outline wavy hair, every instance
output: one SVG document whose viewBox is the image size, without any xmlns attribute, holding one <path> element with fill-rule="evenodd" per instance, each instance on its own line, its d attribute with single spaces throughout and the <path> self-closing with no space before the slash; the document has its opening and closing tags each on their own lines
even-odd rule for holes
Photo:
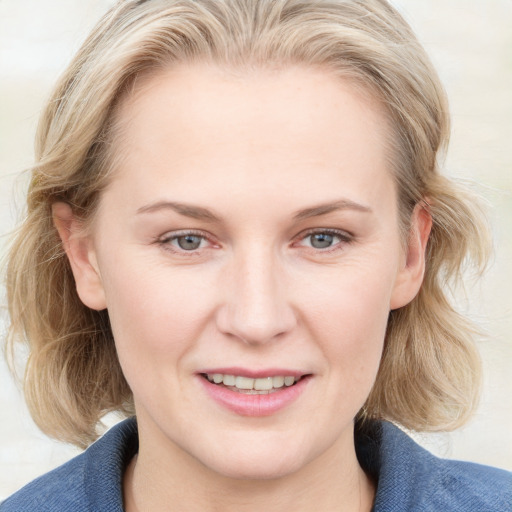
<svg viewBox="0 0 512 512">
<path fill-rule="evenodd" d="M 401 223 L 405 237 L 413 207 L 421 201 L 433 216 L 433 227 L 427 247 L 426 277 L 418 295 L 409 305 L 390 313 L 383 355 L 376 382 L 358 418 L 385 418 L 414 430 L 450 430 L 462 424 L 474 409 L 480 388 L 480 361 L 473 342 L 475 332 L 469 322 L 451 304 L 448 285 L 460 281 L 463 265 L 470 260 L 482 269 L 487 257 L 487 225 L 472 196 L 439 172 L 439 162 L 449 139 L 449 116 L 445 93 L 427 55 L 400 14 L 386 0 L 124 0 L 117 3 L 96 26 L 58 82 L 40 120 L 37 134 L 36 157 L 27 199 L 27 213 L 8 255 L 7 280 L 10 327 L 7 343 L 11 350 L 17 341 L 28 343 L 30 350 L 24 380 L 26 398 L 33 418 L 44 433 L 84 447 L 97 437 L 100 418 L 110 410 L 133 414 L 132 396 L 118 362 L 107 311 L 94 311 L 83 305 L 77 295 L 72 272 L 52 220 L 51 204 L 65 200 L 86 224 L 93 218 L 99 198 L 115 167 L 116 113 L 120 102 L 138 78 L 181 62 L 206 61 L 239 70 L 299 64 L 329 69 L 377 98 L 384 106 L 392 128 L 390 162 L 398 192 Z"/>
</svg>

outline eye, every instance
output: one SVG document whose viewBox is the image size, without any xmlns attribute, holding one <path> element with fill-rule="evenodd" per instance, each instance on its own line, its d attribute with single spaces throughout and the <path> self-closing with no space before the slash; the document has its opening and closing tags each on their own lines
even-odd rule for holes
<svg viewBox="0 0 512 512">
<path fill-rule="evenodd" d="M 335 248 L 341 244 L 352 242 L 352 237 L 348 233 L 336 230 L 320 230 L 308 233 L 300 240 L 299 245 L 313 248 L 321 251 Z"/>
<path fill-rule="evenodd" d="M 190 251 L 198 249 L 204 241 L 204 238 L 193 234 L 186 235 L 177 237 L 172 240 L 180 248 L 187 251 Z"/>
<path fill-rule="evenodd" d="M 315 233 L 310 235 L 309 236 L 310 242 L 312 247 L 316 248 L 321 249 L 327 248 L 333 245 L 337 238 L 335 235 L 328 233 Z"/>
<path fill-rule="evenodd" d="M 166 234 L 158 240 L 158 243 L 166 249 L 176 253 L 188 252 L 192 253 L 208 246 L 210 242 L 207 237 L 200 233 L 189 231 L 183 231 L 179 232 L 175 232 Z"/>
</svg>

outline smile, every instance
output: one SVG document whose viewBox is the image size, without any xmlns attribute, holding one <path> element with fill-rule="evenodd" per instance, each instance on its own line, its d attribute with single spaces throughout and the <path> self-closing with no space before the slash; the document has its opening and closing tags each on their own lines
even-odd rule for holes
<svg viewBox="0 0 512 512">
<path fill-rule="evenodd" d="M 291 406 L 305 392 L 313 378 L 313 374 L 302 374 L 297 372 L 294 376 L 289 374 L 293 372 L 275 370 L 263 372 L 252 372 L 248 370 L 236 371 L 234 367 L 231 371 L 226 368 L 222 374 L 220 369 L 216 371 L 204 371 L 198 374 L 199 380 L 206 395 L 222 408 L 238 415 L 253 417 L 269 416 L 278 412 L 283 409 Z"/>
<path fill-rule="evenodd" d="M 301 377 L 289 376 L 277 376 L 258 378 L 253 378 L 242 376 L 216 373 L 212 374 L 202 374 L 208 381 L 217 385 L 225 387 L 233 391 L 246 394 L 267 394 L 275 392 L 284 387 L 288 387 L 292 386 L 301 379 Z"/>
</svg>

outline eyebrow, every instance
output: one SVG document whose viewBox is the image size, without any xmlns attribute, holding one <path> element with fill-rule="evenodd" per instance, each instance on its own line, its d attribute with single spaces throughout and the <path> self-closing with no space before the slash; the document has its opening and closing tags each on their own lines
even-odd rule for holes
<svg viewBox="0 0 512 512">
<path fill-rule="evenodd" d="M 181 215 L 200 220 L 205 220 L 215 222 L 219 222 L 220 218 L 211 211 L 205 208 L 184 203 L 168 201 L 158 201 L 158 202 L 143 206 L 137 210 L 137 214 L 158 212 L 158 211 L 170 209 Z"/>
<path fill-rule="evenodd" d="M 169 201 L 158 201 L 158 202 L 143 206 L 137 210 L 137 214 L 153 213 L 163 210 L 171 210 L 181 215 L 200 220 L 204 220 L 212 222 L 219 222 L 222 220 L 210 210 L 205 208 L 185 203 Z M 322 204 L 297 211 L 293 216 L 294 221 L 298 221 L 313 217 L 325 215 L 332 212 L 342 210 L 354 210 L 366 213 L 371 213 L 372 211 L 370 207 L 345 199 Z"/>
<path fill-rule="evenodd" d="M 353 210 L 371 214 L 372 211 L 370 207 L 346 199 L 342 199 L 336 201 L 322 204 L 296 212 L 293 217 L 295 221 L 303 220 L 308 218 L 325 215 L 332 212 L 342 210 Z"/>
</svg>

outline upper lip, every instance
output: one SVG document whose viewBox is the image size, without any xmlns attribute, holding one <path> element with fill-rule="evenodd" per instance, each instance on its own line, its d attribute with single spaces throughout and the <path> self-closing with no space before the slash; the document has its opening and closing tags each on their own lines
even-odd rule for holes
<svg viewBox="0 0 512 512">
<path fill-rule="evenodd" d="M 239 367 L 217 367 L 213 368 L 209 368 L 203 369 L 198 372 L 200 374 L 219 374 L 240 376 L 250 378 L 261 378 L 279 376 L 292 376 L 298 378 L 310 374 L 307 372 L 292 369 L 280 368 L 251 369 Z"/>
</svg>

